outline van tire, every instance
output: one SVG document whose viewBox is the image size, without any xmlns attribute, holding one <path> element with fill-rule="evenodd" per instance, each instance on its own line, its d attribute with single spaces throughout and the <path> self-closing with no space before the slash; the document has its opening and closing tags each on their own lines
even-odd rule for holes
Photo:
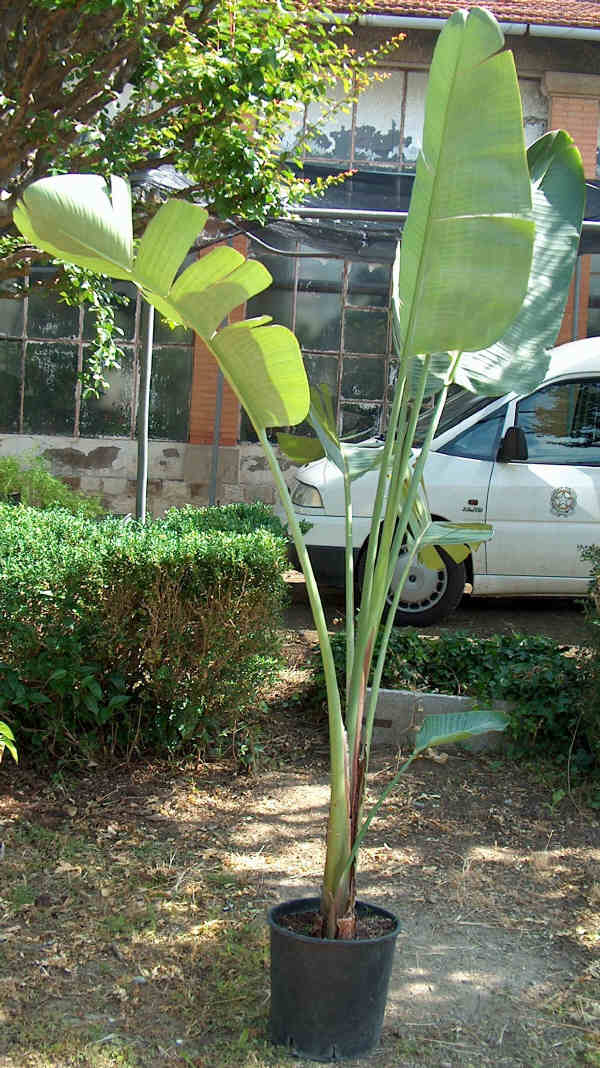
<svg viewBox="0 0 600 1068">
<path fill-rule="evenodd" d="M 456 609 L 463 596 L 467 578 L 465 562 L 455 563 L 443 548 L 436 546 L 444 566 L 436 571 L 424 568 L 418 561 L 414 562 L 410 575 L 410 596 L 404 601 L 400 601 L 395 617 L 394 625 L 400 627 L 408 626 L 417 627 L 428 626 L 443 620 Z M 364 568 L 367 554 L 365 546 L 359 560 L 357 569 L 356 594 L 357 605 L 359 604 L 362 591 Z"/>
</svg>

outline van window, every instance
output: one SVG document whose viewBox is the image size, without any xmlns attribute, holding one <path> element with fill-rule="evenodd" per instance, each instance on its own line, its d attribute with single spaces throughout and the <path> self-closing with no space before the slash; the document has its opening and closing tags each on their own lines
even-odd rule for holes
<svg viewBox="0 0 600 1068">
<path fill-rule="evenodd" d="M 451 429 L 469 416 L 474 414 L 492 403 L 497 398 L 478 396 L 460 386 L 453 384 L 449 389 L 448 394 L 435 435 L 439 435 Z M 414 445 L 418 447 L 423 444 L 428 430 L 432 411 L 435 403 L 435 398 L 428 398 L 424 403 L 417 422 Z"/>
<path fill-rule="evenodd" d="M 600 379 L 583 379 L 557 383 L 544 387 L 518 403 L 516 411 L 516 422 L 524 431 L 527 439 L 529 463 L 559 464 L 592 466 L 600 464 Z"/>
<path fill-rule="evenodd" d="M 484 460 L 495 460 L 503 427 L 506 417 L 507 403 L 497 409 L 458 435 L 450 442 L 439 449 L 441 453 L 460 457 Z"/>
</svg>

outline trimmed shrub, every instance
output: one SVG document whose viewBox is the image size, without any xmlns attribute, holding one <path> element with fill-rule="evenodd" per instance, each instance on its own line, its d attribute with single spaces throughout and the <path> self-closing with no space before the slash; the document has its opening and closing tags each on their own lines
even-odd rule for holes
<svg viewBox="0 0 600 1068">
<path fill-rule="evenodd" d="M 40 511 L 3 505 L 0 509 L 0 713 L 17 731 L 23 756 L 34 748 L 62 756 L 71 750 L 119 755 L 156 749 L 223 750 L 232 745 L 240 757 L 250 763 L 255 740 L 251 732 L 261 691 L 279 665 L 278 631 L 285 594 L 286 544 L 275 519 L 264 506 L 233 506 L 201 512 L 192 509 L 141 525 L 112 517 L 99 522 L 58 510 Z"/>
<path fill-rule="evenodd" d="M 18 458 L 10 456 L 0 457 L 0 499 L 44 509 L 52 507 L 62 508 L 70 512 L 95 517 L 102 515 L 104 511 L 99 497 L 85 494 L 74 490 L 50 473 L 48 465 L 44 458 L 39 456 Z"/>
<path fill-rule="evenodd" d="M 580 718 L 582 683 L 589 671 L 588 658 L 571 655 L 571 650 L 546 637 L 518 634 L 503 634 L 485 638 L 477 638 L 460 631 L 442 633 L 439 637 L 425 637 L 408 627 L 392 631 L 382 679 L 383 687 L 476 697 L 483 704 L 492 700 L 505 700 L 515 706 L 509 716 L 508 741 L 513 755 L 523 757 L 544 755 L 565 762 L 570 754 L 582 769 L 591 763 L 592 736 L 581 730 Z M 334 654 L 340 678 L 344 675 L 345 655 L 344 634 L 333 637 Z M 318 656 L 315 660 L 315 676 L 318 700 L 324 700 L 324 677 Z"/>
</svg>

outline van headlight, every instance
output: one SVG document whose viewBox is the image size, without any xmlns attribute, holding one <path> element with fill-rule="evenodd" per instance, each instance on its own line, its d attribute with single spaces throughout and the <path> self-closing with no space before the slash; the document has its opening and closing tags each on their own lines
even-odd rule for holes
<svg viewBox="0 0 600 1068">
<path fill-rule="evenodd" d="M 297 506 L 303 508 L 323 508 L 323 504 L 321 496 L 318 490 L 314 487 L 299 481 L 298 480 L 292 494 L 292 503 Z"/>
</svg>

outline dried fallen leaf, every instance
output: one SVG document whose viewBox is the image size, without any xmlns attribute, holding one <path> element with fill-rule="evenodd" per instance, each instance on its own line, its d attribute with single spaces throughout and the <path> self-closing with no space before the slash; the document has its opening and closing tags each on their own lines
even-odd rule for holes
<svg viewBox="0 0 600 1068">
<path fill-rule="evenodd" d="M 442 765 L 448 762 L 449 756 L 446 752 L 439 752 L 433 748 L 429 748 L 425 750 L 424 756 L 429 759 L 438 764 Z"/>
<path fill-rule="evenodd" d="M 66 861 L 60 861 L 53 874 L 59 875 L 69 873 L 74 873 L 81 876 L 82 870 L 80 866 L 73 865 Z"/>
</svg>

